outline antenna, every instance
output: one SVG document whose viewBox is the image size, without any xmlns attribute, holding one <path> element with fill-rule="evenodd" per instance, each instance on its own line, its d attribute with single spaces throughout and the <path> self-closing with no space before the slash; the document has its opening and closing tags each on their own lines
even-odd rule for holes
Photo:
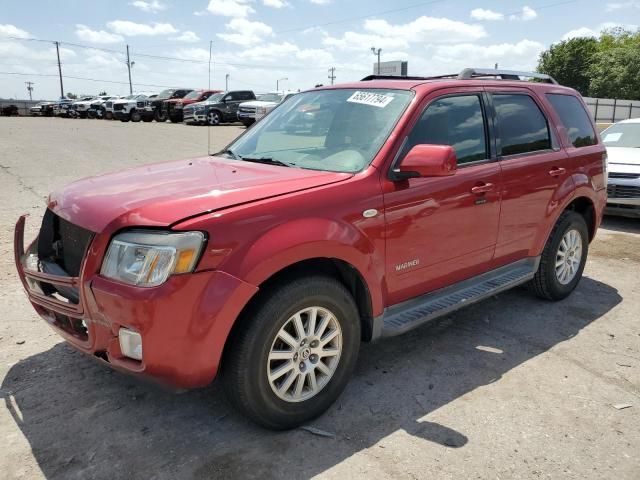
<svg viewBox="0 0 640 480">
<path fill-rule="evenodd" d="M 209 57 L 208 84 L 210 90 L 211 88 L 211 73 L 212 61 L 211 63 L 212 57 L 212 41 L 210 41 L 209 48 Z M 211 126 L 207 119 L 207 154 L 208 156 L 212 155 L 211 150 L 211 138 L 210 134 L 211 130 Z"/>
</svg>

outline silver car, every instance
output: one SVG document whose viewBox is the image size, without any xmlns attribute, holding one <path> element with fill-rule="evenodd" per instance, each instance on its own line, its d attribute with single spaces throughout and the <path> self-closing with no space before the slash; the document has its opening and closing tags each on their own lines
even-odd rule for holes
<svg viewBox="0 0 640 480">
<path fill-rule="evenodd" d="M 636 118 L 619 122 L 606 129 L 601 135 L 608 154 L 608 201 L 605 213 L 630 217 L 640 218 L 640 118 Z"/>
</svg>

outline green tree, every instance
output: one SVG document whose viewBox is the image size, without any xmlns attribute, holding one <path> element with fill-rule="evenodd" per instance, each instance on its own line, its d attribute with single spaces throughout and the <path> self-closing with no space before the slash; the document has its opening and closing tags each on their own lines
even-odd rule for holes
<svg viewBox="0 0 640 480">
<path fill-rule="evenodd" d="M 76 99 L 78 98 L 76 94 L 70 92 L 69 91 L 66 95 L 67 98 L 72 99 Z"/>
<path fill-rule="evenodd" d="M 549 74 L 562 84 L 576 89 L 583 95 L 588 95 L 591 80 L 590 71 L 594 57 L 598 52 L 598 40 L 592 37 L 590 38 L 575 38 L 551 45 L 549 49 L 541 53 L 539 58 L 537 70 L 541 73 Z"/>
<path fill-rule="evenodd" d="M 97 94 L 100 96 L 106 96 L 107 94 L 107 92 L 105 91 L 101 91 L 101 92 Z"/>
<path fill-rule="evenodd" d="M 591 79 L 589 91 L 589 95 L 595 97 L 634 100 L 640 99 L 640 48 L 627 48 L 617 47 L 600 52 L 596 55 L 594 64 L 591 69 Z"/>
</svg>

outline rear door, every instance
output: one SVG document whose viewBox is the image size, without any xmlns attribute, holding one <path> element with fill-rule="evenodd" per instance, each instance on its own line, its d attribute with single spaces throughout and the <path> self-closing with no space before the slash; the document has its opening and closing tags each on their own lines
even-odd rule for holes
<svg viewBox="0 0 640 480">
<path fill-rule="evenodd" d="M 492 152 L 483 89 L 448 89 L 435 92 L 427 98 L 406 140 L 398 159 L 398 163 L 415 144 L 441 144 L 454 146 L 458 160 L 458 168 L 454 176 L 434 178 L 416 178 L 395 182 L 385 180 L 384 188 L 385 214 L 387 225 L 386 262 L 388 297 L 388 304 L 394 304 L 482 273 L 488 270 L 496 244 L 500 204 L 500 166 Z"/>
<path fill-rule="evenodd" d="M 548 233 L 545 226 L 551 218 L 556 218 L 560 198 L 573 191 L 567 154 L 560 146 L 558 133 L 549 120 L 549 114 L 542 102 L 528 88 L 506 87 L 488 87 L 496 130 L 496 147 L 502 170 L 502 200 L 499 229 L 493 268 L 527 257 L 537 255 L 536 247 Z"/>
</svg>

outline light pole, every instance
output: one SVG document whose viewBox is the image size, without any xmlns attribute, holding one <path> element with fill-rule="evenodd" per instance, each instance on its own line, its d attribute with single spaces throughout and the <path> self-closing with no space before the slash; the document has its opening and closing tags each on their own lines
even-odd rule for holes
<svg viewBox="0 0 640 480">
<path fill-rule="evenodd" d="M 276 92 L 279 92 L 279 82 L 282 81 L 288 80 L 288 78 L 284 77 L 285 78 L 281 78 L 277 80 L 276 85 Z"/>
<path fill-rule="evenodd" d="M 230 75 L 230 74 L 227 73 L 225 76 L 225 91 L 228 91 L 228 83 Z"/>
<path fill-rule="evenodd" d="M 375 47 L 371 47 L 371 50 L 374 55 L 377 55 L 377 75 L 380 75 L 380 60 L 381 48 L 376 49 Z"/>
</svg>

